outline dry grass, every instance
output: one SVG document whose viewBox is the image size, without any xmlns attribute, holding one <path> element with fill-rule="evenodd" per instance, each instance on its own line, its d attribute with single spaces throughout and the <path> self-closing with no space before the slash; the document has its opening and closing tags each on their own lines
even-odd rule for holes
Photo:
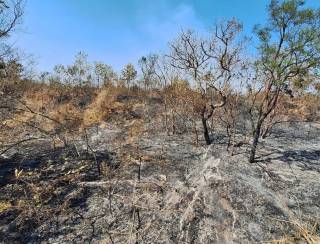
<svg viewBox="0 0 320 244">
<path fill-rule="evenodd" d="M 19 88 L 22 92 L 21 100 L 33 110 L 47 115 L 62 123 L 65 123 L 67 127 L 72 127 L 76 128 L 83 127 L 87 127 L 105 121 L 112 120 L 116 114 L 124 116 L 134 109 L 138 105 L 139 101 L 122 101 L 117 98 L 120 96 L 126 96 L 147 97 L 147 94 L 140 91 L 129 90 L 123 87 L 108 86 L 99 89 L 90 87 L 76 87 L 58 86 L 33 83 L 29 83 L 21 84 Z M 166 98 L 169 110 L 176 114 L 173 123 L 177 122 L 176 119 L 180 117 L 188 117 L 191 122 L 204 105 L 204 101 L 199 98 L 199 93 L 190 88 L 187 83 L 179 82 L 165 88 L 160 94 Z M 318 113 L 320 101 L 318 96 L 310 94 L 292 99 L 284 96 L 278 106 L 276 113 L 280 115 L 279 120 L 320 120 Z M 30 121 L 35 118 L 28 113 L 19 112 L 11 121 L 6 121 L 7 125 L 9 123 L 13 126 L 19 126 L 13 120 L 25 122 Z M 56 126 L 50 122 L 44 125 L 50 129 Z M 151 90 L 149 96 L 160 93 Z M 239 104 L 239 108 L 245 106 L 244 104 Z"/>
<path fill-rule="evenodd" d="M 300 243 L 315 244 L 319 244 L 320 242 L 320 237 L 317 233 L 317 229 L 319 225 L 317 222 L 312 226 L 311 225 L 301 224 L 300 222 L 296 221 L 288 221 L 288 224 L 292 225 L 295 229 L 295 231 L 293 234 L 284 236 L 284 237 L 278 240 L 274 240 L 270 242 L 273 244 L 289 244 Z"/>
<path fill-rule="evenodd" d="M 283 225 L 287 225 L 292 226 L 293 232 L 289 234 L 285 234 L 282 238 L 277 240 L 273 240 L 268 243 L 277 244 L 289 244 L 298 243 L 315 244 L 319 244 L 320 242 L 319 230 L 320 230 L 319 222 L 316 216 L 313 216 L 313 220 L 307 220 L 309 221 L 302 220 L 302 217 L 298 217 L 293 211 L 289 209 L 282 198 L 278 197 L 277 201 L 281 203 L 283 209 L 287 212 L 288 216 L 288 220 L 274 219 L 275 220 L 282 223 Z"/>
<path fill-rule="evenodd" d="M 106 120 L 112 109 L 116 109 L 120 110 L 124 107 L 121 103 L 116 102 L 116 98 L 119 93 L 120 92 L 115 89 L 114 90 L 112 87 L 103 88 L 98 94 L 94 101 L 90 105 L 84 112 L 83 116 L 84 118 L 83 122 L 84 126 L 89 126 L 96 123 Z"/>
<path fill-rule="evenodd" d="M 0 204 L 0 213 L 1 213 L 11 208 L 12 206 L 10 202 L 5 201 L 1 201 Z"/>
</svg>

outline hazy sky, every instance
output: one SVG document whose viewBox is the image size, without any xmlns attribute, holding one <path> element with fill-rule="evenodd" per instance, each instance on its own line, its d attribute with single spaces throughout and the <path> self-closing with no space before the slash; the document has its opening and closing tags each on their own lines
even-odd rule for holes
<svg viewBox="0 0 320 244">
<path fill-rule="evenodd" d="M 165 51 L 169 41 L 176 37 L 180 29 L 189 27 L 200 30 L 205 30 L 217 19 L 235 17 L 243 22 L 246 32 L 250 33 L 255 23 L 263 23 L 266 19 L 266 7 L 270 0 L 28 0 L 25 11 L 24 23 L 21 31 L 12 37 L 12 41 L 18 47 L 29 54 L 33 54 L 40 70 L 51 70 L 56 63 L 67 64 L 72 62 L 76 52 L 85 51 L 89 56 L 89 60 L 102 61 L 113 66 L 118 70 L 129 61 L 134 63 L 143 55 L 153 52 Z M 314 6 L 320 6 L 320 0 L 309 0 L 308 3 Z"/>
</svg>

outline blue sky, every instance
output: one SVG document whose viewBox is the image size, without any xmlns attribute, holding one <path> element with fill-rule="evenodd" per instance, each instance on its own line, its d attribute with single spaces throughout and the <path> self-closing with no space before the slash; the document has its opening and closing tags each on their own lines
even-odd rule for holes
<svg viewBox="0 0 320 244">
<path fill-rule="evenodd" d="M 27 0 L 23 25 L 18 33 L 12 36 L 11 41 L 19 48 L 25 52 L 33 55 L 38 64 L 37 68 L 42 71 L 51 69 L 56 64 L 70 64 L 77 52 L 83 51 L 89 55 L 89 60 L 102 61 L 113 66 L 117 71 L 129 62 L 135 63 L 143 55 L 153 52 L 161 52 L 166 50 L 168 42 L 176 37 L 181 28 L 193 28 L 201 32 L 210 27 L 214 21 L 235 17 L 243 22 L 247 34 L 249 35 L 255 23 L 262 23 L 267 19 L 266 8 L 269 0 Z M 314 6 L 320 6 L 320 0 L 309 0 L 308 3 Z"/>
</svg>

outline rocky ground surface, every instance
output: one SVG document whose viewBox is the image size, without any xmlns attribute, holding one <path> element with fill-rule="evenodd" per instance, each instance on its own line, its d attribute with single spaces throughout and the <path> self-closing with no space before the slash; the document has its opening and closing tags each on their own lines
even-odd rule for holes
<svg viewBox="0 0 320 244">
<path fill-rule="evenodd" d="M 0 167 L 1 179 L 1 202 L 10 201 L 10 207 L 0 213 L 0 242 L 5 243 L 175 243 L 251 243 L 270 242 L 285 238 L 289 241 L 308 240 L 312 243 L 320 243 L 320 197 L 320 128 L 315 125 L 297 125 L 289 128 L 276 128 L 272 136 L 262 141 L 259 150 L 257 163 L 251 165 L 247 161 L 247 145 L 237 148 L 233 156 L 226 152 L 223 139 L 216 140 L 212 146 L 194 146 L 190 134 L 169 136 L 159 133 L 141 135 L 128 143 L 123 132 L 115 126 L 105 124 L 97 128 L 92 128 L 88 133 L 89 146 L 79 140 L 73 149 L 60 149 L 48 155 L 45 142 L 41 146 L 43 154 L 26 156 L 22 151 L 2 160 Z M 15 168 L 24 169 L 19 177 L 14 177 Z M 98 176 L 97 165 L 100 165 L 101 176 Z M 13 195 L 21 197 L 12 201 Z"/>
</svg>

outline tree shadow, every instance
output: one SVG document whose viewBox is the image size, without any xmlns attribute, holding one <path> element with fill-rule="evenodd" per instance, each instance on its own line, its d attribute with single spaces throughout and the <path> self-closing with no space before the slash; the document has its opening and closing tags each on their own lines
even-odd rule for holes
<svg viewBox="0 0 320 244">
<path fill-rule="evenodd" d="M 70 168 L 77 167 L 75 161 L 87 160 L 96 163 L 100 164 L 103 162 L 107 162 L 109 166 L 113 168 L 117 168 L 118 166 L 113 159 L 113 154 L 106 152 L 96 152 L 94 156 L 91 152 L 83 151 L 79 152 L 72 147 L 62 147 L 53 149 L 51 148 L 41 148 L 37 147 L 29 148 L 27 153 L 20 153 L 18 152 L 9 158 L 0 158 L 0 188 L 8 184 L 11 184 L 15 182 L 15 169 L 26 171 L 39 170 L 45 169 L 50 166 L 49 161 L 53 162 L 58 174 L 62 166 L 66 164 L 66 159 L 68 159 L 72 162 L 69 163 Z M 86 177 L 92 180 L 96 180 L 98 175 L 97 172 L 96 167 L 91 167 L 91 169 L 86 172 Z M 49 175 L 43 174 L 39 180 L 48 180 L 53 177 L 55 177 L 55 174 Z"/>
<path fill-rule="evenodd" d="M 59 218 L 62 217 L 68 219 L 76 214 L 73 212 L 82 212 L 86 211 L 87 205 L 87 199 L 94 193 L 95 189 L 92 190 L 79 186 L 79 182 L 99 179 L 95 165 L 98 163 L 106 162 L 109 167 L 116 167 L 111 153 L 107 152 L 98 152 L 94 155 L 86 151 L 77 151 L 69 147 L 64 147 L 53 149 L 38 146 L 32 147 L 28 147 L 28 153 L 22 153 L 22 149 L 9 158 L 0 158 L 0 185 L 1 195 L 0 200 L 12 203 L 15 208 L 0 213 L 0 243 L 38 243 L 41 237 L 34 234 L 37 228 L 42 225 L 43 230 L 47 234 L 55 235 L 60 228 Z M 37 213 L 32 216 L 26 215 L 28 208 L 20 209 L 19 204 L 20 200 L 26 201 L 30 205 L 37 204 Z M 33 200 L 32 189 L 37 189 L 42 200 L 40 204 Z M 15 179 L 15 169 L 24 170 L 21 179 Z M 56 213 L 56 218 L 50 219 L 52 213 Z M 87 166 L 84 170 L 78 171 L 82 166 Z M 10 225 L 15 226 L 11 228 L 1 228 Z M 29 175 L 29 171 L 34 171 L 37 173 Z M 19 223 L 14 220 L 19 218 Z M 26 196 L 22 193 L 26 192 Z M 14 212 L 15 209 L 20 210 Z"/>
<path fill-rule="evenodd" d="M 258 157 L 256 161 L 258 162 L 265 163 L 272 163 L 272 161 L 278 160 L 290 164 L 288 165 L 294 164 L 298 166 L 302 170 L 314 170 L 318 172 L 320 172 L 320 150 L 291 150 L 281 151 L 277 150 L 279 151 L 274 152 Z"/>
<path fill-rule="evenodd" d="M 271 134 L 270 137 L 273 138 L 281 140 L 282 139 L 286 141 L 290 138 L 294 140 L 317 140 L 319 136 L 320 130 L 319 128 L 310 126 L 307 128 L 306 126 L 302 127 L 296 124 L 290 124 L 290 127 L 277 127 L 273 129 Z"/>
</svg>

